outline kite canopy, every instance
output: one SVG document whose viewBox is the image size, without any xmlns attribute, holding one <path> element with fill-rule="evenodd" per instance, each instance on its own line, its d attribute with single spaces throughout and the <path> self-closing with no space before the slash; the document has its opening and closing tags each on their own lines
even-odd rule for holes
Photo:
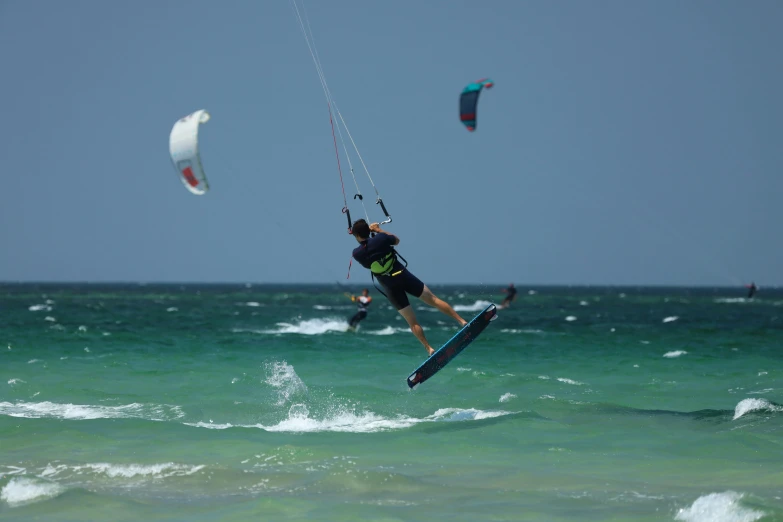
<svg viewBox="0 0 783 522">
<path fill-rule="evenodd" d="M 211 118 L 206 110 L 199 110 L 177 121 L 172 128 L 170 136 L 170 153 L 172 161 L 185 187 L 193 194 L 202 195 L 208 191 L 209 187 L 206 176 L 201 163 L 198 147 L 198 133 L 200 124 L 205 123 Z"/>
<path fill-rule="evenodd" d="M 462 92 L 459 105 L 460 113 L 460 120 L 466 127 L 471 132 L 475 130 L 477 125 L 477 106 L 479 95 L 483 88 L 491 88 L 494 84 L 489 78 L 483 78 L 466 86 Z"/>
</svg>

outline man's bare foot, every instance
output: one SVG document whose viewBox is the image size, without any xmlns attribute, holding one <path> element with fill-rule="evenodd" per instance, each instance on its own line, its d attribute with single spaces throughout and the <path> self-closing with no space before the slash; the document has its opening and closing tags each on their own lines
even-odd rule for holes
<svg viewBox="0 0 783 522">
<path fill-rule="evenodd" d="M 432 347 L 426 347 L 427 351 L 428 351 L 428 355 L 431 355 L 436 352 L 435 351 Z"/>
</svg>

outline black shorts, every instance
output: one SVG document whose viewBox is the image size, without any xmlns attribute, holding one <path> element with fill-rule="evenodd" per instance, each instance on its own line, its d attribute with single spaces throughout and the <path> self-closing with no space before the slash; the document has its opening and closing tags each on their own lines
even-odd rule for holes
<svg viewBox="0 0 783 522">
<path fill-rule="evenodd" d="M 352 327 L 356 326 L 359 322 L 367 317 L 367 311 L 359 311 L 350 319 L 349 324 Z"/>
<path fill-rule="evenodd" d="M 410 294 L 417 298 L 421 296 L 424 290 L 424 283 L 406 269 L 404 268 L 396 275 L 376 276 L 377 280 L 380 282 L 384 289 L 387 297 L 392 304 L 398 310 L 408 307 L 410 304 L 407 294 Z"/>
</svg>

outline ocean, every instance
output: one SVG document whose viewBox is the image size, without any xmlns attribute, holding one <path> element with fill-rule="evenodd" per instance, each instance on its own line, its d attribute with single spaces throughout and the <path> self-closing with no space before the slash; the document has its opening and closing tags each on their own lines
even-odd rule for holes
<svg viewBox="0 0 783 522">
<path fill-rule="evenodd" d="M 519 297 L 463 352 L 430 380 L 410 391 L 405 379 L 427 355 L 383 296 L 370 286 L 374 301 L 356 333 L 346 324 L 356 307 L 342 293 L 360 291 L 357 285 L 207 285 L 13 284 L 0 284 L 0 520 L 91 521 L 236 521 L 261 520 L 376 521 L 783 521 L 783 290 L 763 288 L 750 300 L 742 288 L 519 287 Z M 503 296 L 500 286 L 433 286 L 466 320 Z M 439 346 L 456 333 L 456 322 L 416 301 L 414 305 L 432 345 Z"/>
</svg>

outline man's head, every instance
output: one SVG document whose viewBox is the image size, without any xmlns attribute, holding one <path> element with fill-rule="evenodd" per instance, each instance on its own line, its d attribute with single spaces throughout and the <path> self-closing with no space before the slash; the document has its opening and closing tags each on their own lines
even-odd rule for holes
<svg viewBox="0 0 783 522">
<path fill-rule="evenodd" d="M 369 295 L 369 290 L 366 288 L 365 287 L 362 291 L 362 295 L 366 297 Z"/>
<path fill-rule="evenodd" d="M 358 219 L 353 223 L 352 228 L 352 233 L 357 240 L 361 242 L 369 238 L 370 236 L 370 229 L 368 223 L 363 219 Z"/>
</svg>

